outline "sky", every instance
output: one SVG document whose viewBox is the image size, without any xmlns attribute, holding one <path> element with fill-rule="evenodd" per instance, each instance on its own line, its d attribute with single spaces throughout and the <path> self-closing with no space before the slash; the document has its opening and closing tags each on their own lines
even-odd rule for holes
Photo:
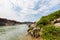
<svg viewBox="0 0 60 40">
<path fill-rule="evenodd" d="M 14 20 L 22 22 L 27 21 L 34 21 L 32 22 L 37 21 L 41 18 L 41 17 L 49 14 L 52 12 L 59 10 L 60 10 L 60 0 L 0 0 L 0 18 L 6 18 L 12 20 Z"/>
</svg>

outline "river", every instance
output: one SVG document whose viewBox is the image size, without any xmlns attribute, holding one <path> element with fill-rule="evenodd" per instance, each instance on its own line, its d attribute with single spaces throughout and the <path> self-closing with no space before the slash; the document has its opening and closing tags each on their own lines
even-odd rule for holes
<svg viewBox="0 0 60 40">
<path fill-rule="evenodd" d="M 29 36 L 28 35 L 28 31 L 27 33 L 28 27 L 28 25 L 27 24 L 23 24 L 21 25 L 9 26 L 0 26 L 0 40 L 34 40 Z"/>
</svg>

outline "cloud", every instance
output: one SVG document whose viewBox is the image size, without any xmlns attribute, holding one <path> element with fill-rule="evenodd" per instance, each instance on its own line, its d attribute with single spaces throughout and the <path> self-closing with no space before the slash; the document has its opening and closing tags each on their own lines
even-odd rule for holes
<svg viewBox="0 0 60 40">
<path fill-rule="evenodd" d="M 0 0 L 0 6 L 1 4 L 0 9 L 0 16 L 1 18 L 5 18 L 13 20 L 18 20 L 19 19 L 17 15 L 15 14 L 16 13 L 11 10 L 11 6 L 8 0 Z"/>
<path fill-rule="evenodd" d="M 21 21 L 37 21 L 39 18 L 40 17 L 48 14 L 51 12 L 55 11 L 59 9 L 60 9 L 60 5 L 59 7 L 60 3 L 60 0 L 0 0 L 0 17 L 2 17 L 14 20 Z M 39 16 L 39 15 L 40 15 L 41 16 Z"/>
<path fill-rule="evenodd" d="M 20 12 L 22 9 L 17 5 L 12 4 L 12 8 L 10 8 L 17 12 Z"/>
</svg>

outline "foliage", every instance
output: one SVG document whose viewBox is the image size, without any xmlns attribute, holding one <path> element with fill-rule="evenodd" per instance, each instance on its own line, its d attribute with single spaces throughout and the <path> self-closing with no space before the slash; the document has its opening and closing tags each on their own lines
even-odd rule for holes
<svg viewBox="0 0 60 40">
<path fill-rule="evenodd" d="M 41 24 L 44 25 L 50 24 L 51 22 L 52 21 L 57 18 L 60 17 L 60 10 L 57 11 L 52 13 L 46 16 L 44 16 L 37 22 L 37 26 Z"/>
<path fill-rule="evenodd" d="M 60 40 L 60 28 L 55 28 L 55 26 L 51 25 L 44 27 L 42 31 L 43 35 L 42 33 L 42 38 L 46 40 Z"/>
</svg>

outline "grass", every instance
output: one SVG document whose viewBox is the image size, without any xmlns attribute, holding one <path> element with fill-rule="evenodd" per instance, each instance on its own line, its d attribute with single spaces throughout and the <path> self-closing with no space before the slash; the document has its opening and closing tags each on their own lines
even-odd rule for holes
<svg viewBox="0 0 60 40">
<path fill-rule="evenodd" d="M 60 17 L 60 10 L 57 11 L 52 13 L 46 16 L 42 16 L 40 20 L 36 23 L 37 25 L 37 26 L 42 24 L 43 25 L 51 24 L 51 20 L 52 22 L 55 18 L 56 19 Z"/>
<path fill-rule="evenodd" d="M 48 25 L 50 26 L 43 27 L 42 34 L 43 32 L 42 37 L 43 39 L 46 40 L 60 40 L 60 28 L 54 28 L 56 27 L 52 25 Z"/>
</svg>

